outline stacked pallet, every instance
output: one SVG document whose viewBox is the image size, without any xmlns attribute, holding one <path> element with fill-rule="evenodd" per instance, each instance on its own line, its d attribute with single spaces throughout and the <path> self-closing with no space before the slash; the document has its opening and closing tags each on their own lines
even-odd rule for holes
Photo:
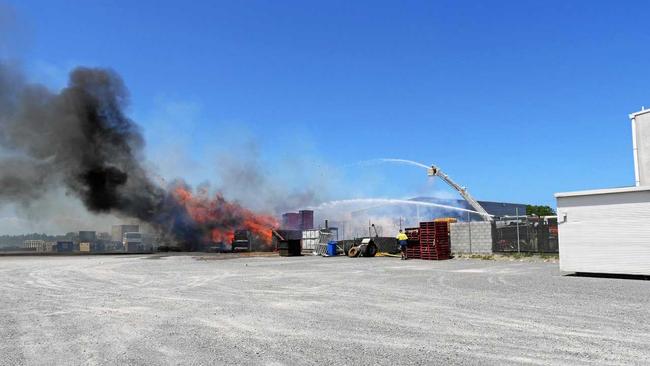
<svg viewBox="0 0 650 366">
<path fill-rule="evenodd" d="M 420 222 L 419 235 L 420 242 L 419 244 L 420 254 L 419 258 L 429 260 L 445 260 L 450 258 L 450 252 L 449 227 L 446 222 Z"/>
<path fill-rule="evenodd" d="M 445 260 L 450 259 L 451 255 L 450 227 L 450 222 L 435 222 L 435 229 L 436 235 L 435 242 L 436 250 L 438 254 L 440 260 Z"/>
<path fill-rule="evenodd" d="M 404 231 L 408 238 L 407 243 L 408 243 L 407 250 L 407 258 L 420 259 L 420 243 L 419 228 L 406 228 Z"/>
</svg>

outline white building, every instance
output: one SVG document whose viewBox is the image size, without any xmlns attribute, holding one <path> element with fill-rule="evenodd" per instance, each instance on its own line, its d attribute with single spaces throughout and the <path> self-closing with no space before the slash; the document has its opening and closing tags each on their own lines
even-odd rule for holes
<svg viewBox="0 0 650 366">
<path fill-rule="evenodd" d="M 556 193 L 558 214 L 560 269 L 567 272 L 646 275 L 650 275 L 650 110 L 643 110 L 629 115 L 632 122 L 634 165 L 636 186 L 631 187 L 562 193 Z"/>
<path fill-rule="evenodd" d="M 42 240 L 26 240 L 24 241 L 23 242 L 23 248 L 28 249 L 32 249 L 38 252 L 43 252 L 47 251 L 47 249 L 46 242 Z"/>
</svg>

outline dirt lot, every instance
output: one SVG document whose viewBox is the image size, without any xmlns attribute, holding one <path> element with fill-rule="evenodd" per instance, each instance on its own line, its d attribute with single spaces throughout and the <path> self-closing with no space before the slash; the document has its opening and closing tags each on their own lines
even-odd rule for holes
<svg viewBox="0 0 650 366">
<path fill-rule="evenodd" d="M 387 258 L 256 257 L 203 261 L 187 255 L 161 256 L 135 256 L 39 257 L 0 257 L 0 365 L 172 364 L 195 365 L 220 364 L 379 364 L 392 365 L 415 364 L 647 364 L 650 357 L 650 281 L 563 276 L 555 263 L 463 260 L 436 262 Z"/>
</svg>

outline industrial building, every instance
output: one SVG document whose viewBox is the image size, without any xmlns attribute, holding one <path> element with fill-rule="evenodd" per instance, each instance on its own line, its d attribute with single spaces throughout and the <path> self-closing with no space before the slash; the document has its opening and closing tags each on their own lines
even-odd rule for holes
<svg viewBox="0 0 650 366">
<path fill-rule="evenodd" d="M 25 240 L 23 243 L 23 248 L 28 250 L 32 250 L 38 252 L 43 252 L 47 251 L 47 243 L 43 240 Z"/>
<path fill-rule="evenodd" d="M 95 242 L 97 239 L 96 232 L 94 231 L 79 231 L 79 242 L 83 242 L 90 243 Z"/>
<path fill-rule="evenodd" d="M 496 202 L 490 201 L 477 201 L 488 213 L 494 217 L 499 217 L 525 215 L 527 205 L 519 203 Z M 416 201 L 434 203 L 457 207 L 469 210 L 475 209 L 465 200 L 457 199 L 441 199 L 433 197 L 416 197 L 411 200 Z M 482 217 L 476 213 L 470 213 L 468 218 L 468 214 L 462 211 L 447 209 L 435 209 L 437 215 L 445 217 L 452 217 L 456 218 L 460 221 L 481 221 Z M 424 208 L 419 208 L 420 214 L 425 214 L 432 210 Z"/>
<path fill-rule="evenodd" d="M 112 242 L 122 242 L 124 234 L 128 232 L 139 232 L 139 225 L 113 225 L 112 227 L 111 238 Z"/>
<path fill-rule="evenodd" d="M 314 212 L 311 210 L 301 210 L 297 213 L 293 212 L 286 213 L 282 215 L 282 229 L 291 230 L 309 230 L 314 228 Z"/>
<path fill-rule="evenodd" d="M 642 275 L 650 275 L 650 110 L 643 110 L 629 115 L 631 122 L 635 179 L 635 186 L 629 187 L 561 193 L 554 194 L 557 200 L 559 237 L 560 269 L 564 271 L 573 272 Z"/>
</svg>

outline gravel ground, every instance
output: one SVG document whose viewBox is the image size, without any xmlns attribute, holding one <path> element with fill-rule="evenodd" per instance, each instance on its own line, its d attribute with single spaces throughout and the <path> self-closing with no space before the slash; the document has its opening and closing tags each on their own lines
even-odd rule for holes
<svg viewBox="0 0 650 366">
<path fill-rule="evenodd" d="M 386 258 L 254 257 L 223 260 L 198 260 L 191 256 L 146 256 L 28 257 L 0 257 L 0 365 L 182 364 L 187 365 L 230 364 L 294 365 L 299 364 L 381 364 L 385 365 L 430 364 L 496 365 L 511 364 L 647 364 L 650 357 L 650 281 L 563 276 L 555 263 L 454 260 L 440 262 Z"/>
</svg>

